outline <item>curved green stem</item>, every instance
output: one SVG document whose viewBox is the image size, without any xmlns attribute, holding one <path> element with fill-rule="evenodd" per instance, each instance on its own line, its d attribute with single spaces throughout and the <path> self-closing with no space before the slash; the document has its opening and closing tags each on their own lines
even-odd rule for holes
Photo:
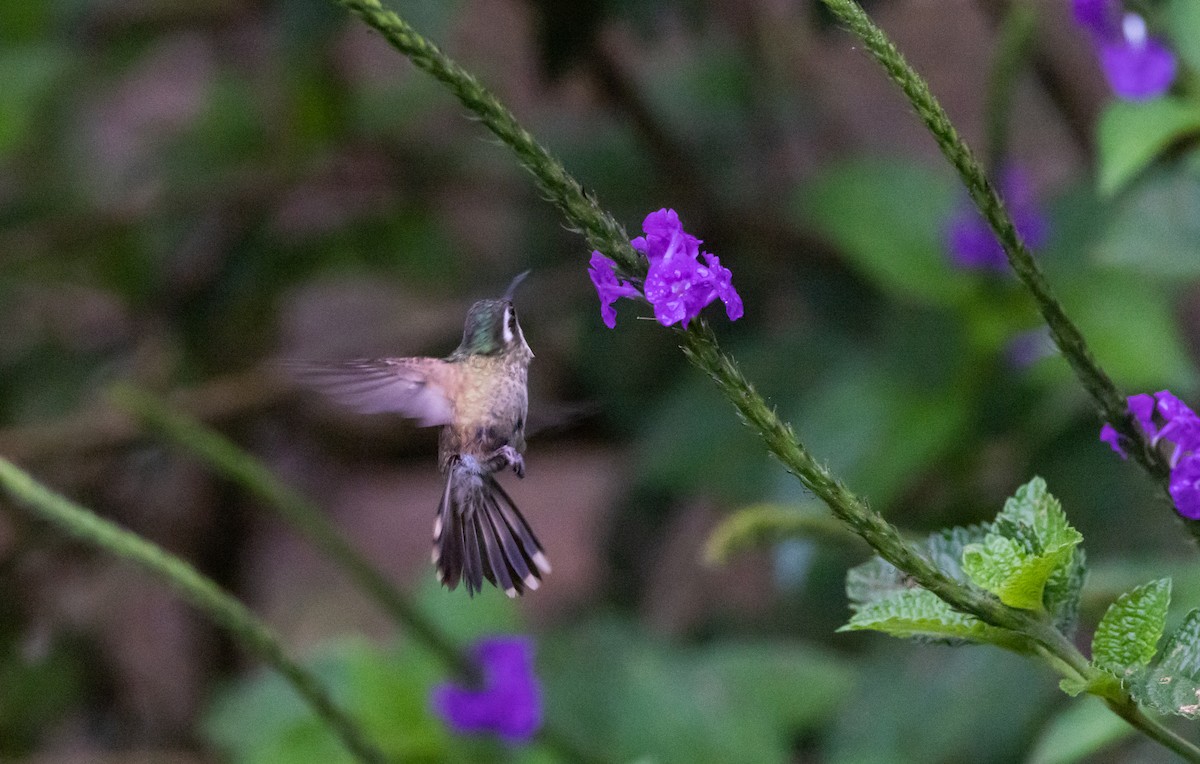
<svg viewBox="0 0 1200 764">
<path fill-rule="evenodd" d="M 388 759 L 376 746 L 368 741 L 351 717 L 338 705 L 315 677 L 286 654 L 277 636 L 245 606 L 185 562 L 135 534 L 121 528 L 42 486 L 7 460 L 0 458 L 0 487 L 12 497 L 17 505 L 81 541 L 137 565 L 159 580 L 171 586 L 185 599 L 226 629 L 237 639 L 280 673 L 359 760 L 373 764 L 384 764 Z"/>
<path fill-rule="evenodd" d="M 1069 640 L 1040 616 L 1004 606 L 997 598 L 954 581 L 902 537 L 898 530 L 871 509 L 820 465 L 741 373 L 732 358 L 722 352 L 706 322 L 694 321 L 689 329 L 679 331 L 682 349 L 693 364 L 709 375 L 745 421 L 761 435 L 769 451 L 840 519 L 884 558 L 952 606 L 995 626 L 1010 629 L 1028 637 L 1080 676 L 1090 676 L 1095 671 Z M 383 11 L 376 0 L 334 0 L 356 13 L 417 65 L 440 80 L 509 147 L 571 224 L 580 227 L 590 244 L 616 260 L 629 275 L 643 275 L 646 266 L 624 239 L 623 231 L 548 152 L 541 148 L 509 112 L 472 77 L 393 13 Z M 910 72 L 902 84 L 924 118 L 935 119 L 945 141 L 943 149 L 964 174 L 973 198 L 1000 234 L 1011 263 L 1036 296 L 1058 343 L 1108 418 L 1130 436 L 1144 442 L 1127 417 L 1124 400 L 1092 358 L 1078 332 L 1048 291 L 1040 271 L 1020 242 L 1012 223 L 984 174 L 922 82 L 857 6 L 847 0 L 824 0 L 840 18 L 849 6 L 857 10 L 858 28 L 873 36 L 864 38 L 873 53 L 889 50 L 896 73 Z M 1160 729 L 1150 736 L 1177 751 Z M 1147 732 L 1142 716 L 1134 726 Z"/>
<path fill-rule="evenodd" d="M 190 451 L 220 474 L 240 485 L 259 498 L 346 572 L 349 577 L 370 596 L 404 629 L 465 678 L 474 677 L 475 668 L 448 636 L 430 621 L 395 588 L 380 571 L 359 554 L 339 533 L 320 508 L 272 474 L 263 464 L 223 436 L 184 414 L 174 410 L 153 395 L 122 385 L 111 392 L 113 401 L 152 429 Z"/>
<path fill-rule="evenodd" d="M 332 560 L 409 635 L 430 650 L 465 681 L 476 681 L 479 671 L 453 639 L 410 602 L 385 576 L 346 541 L 318 506 L 277 478 L 265 465 L 231 441 L 198 421 L 173 409 L 153 395 L 128 387 L 117 387 L 112 392 L 113 401 L 160 434 L 190 451 L 220 474 L 256 495 L 310 542 Z M 568 760 L 593 763 L 603 761 L 584 751 L 547 722 L 539 733 L 541 741 Z"/>
<path fill-rule="evenodd" d="M 1106 705 L 1116 714 L 1145 735 L 1189 761 L 1200 762 L 1200 748 L 1144 713 L 1131 698 L 1126 697 L 1120 700 L 1105 699 Z"/>
<path fill-rule="evenodd" d="M 925 81 L 914 71 L 891 41 L 854 0 L 822 0 L 832 13 L 863 41 L 866 48 L 903 92 L 938 144 L 943 154 L 955 168 L 974 202 L 999 240 L 1011 267 L 1035 300 L 1057 346 L 1096 405 L 1102 418 L 1138 447 L 1132 449 L 1136 459 L 1157 482 L 1165 496 L 1169 467 L 1159 452 L 1154 449 L 1130 416 L 1125 398 L 1095 359 L 1082 334 L 1066 314 L 1032 255 L 1021 239 L 1011 218 L 980 163 L 957 132 Z M 1191 534 L 1200 541 L 1200 522 L 1181 519 Z"/>
</svg>

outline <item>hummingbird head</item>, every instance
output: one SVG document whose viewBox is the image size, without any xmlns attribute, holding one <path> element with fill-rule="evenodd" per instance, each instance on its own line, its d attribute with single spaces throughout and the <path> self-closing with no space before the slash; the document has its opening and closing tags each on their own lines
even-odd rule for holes
<svg viewBox="0 0 1200 764">
<path fill-rule="evenodd" d="M 516 277 L 503 298 L 478 301 L 472 305 L 467 314 L 462 341 L 454 355 L 499 355 L 520 352 L 532 359 L 533 355 L 525 341 L 512 300 L 513 291 L 528 272 Z"/>
</svg>

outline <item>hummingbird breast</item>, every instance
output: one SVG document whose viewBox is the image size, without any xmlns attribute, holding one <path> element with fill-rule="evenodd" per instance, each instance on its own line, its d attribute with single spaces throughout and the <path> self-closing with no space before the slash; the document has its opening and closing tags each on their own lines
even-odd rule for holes
<svg viewBox="0 0 1200 764">
<path fill-rule="evenodd" d="M 444 472 L 452 455 L 467 454 L 482 458 L 490 455 L 503 446 L 510 446 L 521 452 L 525 448 L 524 429 L 527 410 L 527 361 L 495 356 L 472 356 L 457 362 L 462 365 L 453 399 L 454 419 L 443 428 L 440 436 L 439 463 Z"/>
</svg>

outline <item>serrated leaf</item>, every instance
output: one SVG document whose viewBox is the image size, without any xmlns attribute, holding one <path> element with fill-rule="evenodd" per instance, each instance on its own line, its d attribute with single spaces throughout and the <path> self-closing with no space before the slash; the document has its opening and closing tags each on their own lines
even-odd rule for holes
<svg viewBox="0 0 1200 764">
<path fill-rule="evenodd" d="M 1023 609 L 1038 610 L 1045 608 L 1044 596 L 1048 582 L 1058 575 L 1053 591 L 1065 599 L 1055 603 L 1060 610 L 1070 611 L 1070 600 L 1077 598 L 1070 572 L 1060 572 L 1075 564 L 1074 549 L 1082 540 L 1082 535 L 1068 523 L 1059 503 L 1046 489 L 1045 481 L 1036 476 L 1008 500 L 983 543 L 968 544 L 963 553 L 963 569 L 975 584 L 996 595 L 1007 605 Z"/>
<path fill-rule="evenodd" d="M 1043 598 L 1044 605 L 1049 613 L 1056 628 L 1069 637 L 1073 636 L 1078 623 L 1078 616 L 1083 587 L 1087 578 L 1086 555 L 1082 548 L 1076 547 L 1069 562 L 1053 571 L 1046 583 Z"/>
<path fill-rule="evenodd" d="M 1092 641 L 1092 657 L 1095 665 L 1119 677 L 1148 664 L 1154 656 L 1158 642 L 1163 633 L 1171 592 L 1171 579 L 1163 578 L 1138 587 L 1120 596 L 1108 609 L 1098 625 Z"/>
<path fill-rule="evenodd" d="M 956 527 L 945 529 L 930 535 L 925 542 L 926 553 L 930 560 L 938 569 L 958 582 L 966 584 L 969 580 L 961 565 L 964 548 L 972 544 L 982 542 L 988 534 L 988 527 L 980 524 L 963 527 Z"/>
<path fill-rule="evenodd" d="M 992 533 L 983 544 L 970 545 L 964 552 L 963 569 L 977 585 L 996 595 L 1004 604 L 1021 609 L 1039 610 L 1044 608 L 1043 597 L 1046 583 L 1057 568 L 1064 564 L 1073 550 L 1069 547 L 1040 555 L 1027 554 L 1016 541 Z"/>
<path fill-rule="evenodd" d="M 1149 668 L 1126 680 L 1137 701 L 1161 713 L 1179 715 L 1191 719 L 1200 718 L 1200 608 L 1189 612 L 1180 626 L 1172 635 L 1163 650 L 1161 660 Z"/>
<path fill-rule="evenodd" d="M 985 642 L 1020 650 L 1021 638 L 1009 631 L 988 625 L 973 616 L 958 612 L 931 592 L 921 589 L 913 589 L 898 593 L 888 598 L 864 604 L 839 631 L 873 630 L 899 637 L 939 640 Z"/>
<path fill-rule="evenodd" d="M 1037 547 L 1030 550 L 1036 552 L 1048 552 L 1064 546 L 1074 546 L 1082 541 L 1082 535 L 1070 525 L 1059 501 L 1049 493 L 1044 478 L 1035 477 L 1021 487 L 1006 502 L 995 523 L 994 529 L 1006 535 L 1002 529 L 1005 526 L 1028 526 L 1037 540 Z"/>
<path fill-rule="evenodd" d="M 1103 195 L 1113 195 L 1171 145 L 1200 131 L 1200 105 L 1184 99 L 1168 96 L 1147 101 L 1137 102 L 1114 100 L 1106 107 L 1099 120 L 1097 138 L 1099 162 L 1098 179 L 1099 192 Z"/>
<path fill-rule="evenodd" d="M 905 574 L 881 558 L 876 556 L 848 571 L 846 579 L 846 593 L 851 609 L 857 610 L 866 605 L 884 600 L 906 591 L 912 591 L 914 584 L 907 580 Z"/>
<path fill-rule="evenodd" d="M 852 609 L 857 609 L 864 604 L 885 599 L 901 592 L 913 590 L 916 586 L 907 575 L 879 557 L 875 557 L 849 570 L 846 579 L 846 592 Z M 983 541 L 987 534 L 987 527 L 979 525 L 942 529 L 930 535 L 923 542 L 924 551 L 934 565 L 956 581 L 966 584 L 970 581 L 960 566 L 963 550 L 970 544 Z"/>
</svg>

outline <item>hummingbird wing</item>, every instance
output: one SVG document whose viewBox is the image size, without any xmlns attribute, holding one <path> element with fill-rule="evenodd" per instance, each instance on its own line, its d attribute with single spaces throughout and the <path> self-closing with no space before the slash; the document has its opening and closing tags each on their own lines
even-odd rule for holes
<svg viewBox="0 0 1200 764">
<path fill-rule="evenodd" d="M 394 358 L 364 359 L 330 363 L 289 362 L 284 365 L 291 378 L 304 387 L 321 392 L 340 404 L 360 413 L 396 412 L 417 421 L 420 426 L 448 425 L 453 416 L 451 390 L 455 377 L 455 366 L 440 359 L 419 357 L 415 358 Z"/>
</svg>

